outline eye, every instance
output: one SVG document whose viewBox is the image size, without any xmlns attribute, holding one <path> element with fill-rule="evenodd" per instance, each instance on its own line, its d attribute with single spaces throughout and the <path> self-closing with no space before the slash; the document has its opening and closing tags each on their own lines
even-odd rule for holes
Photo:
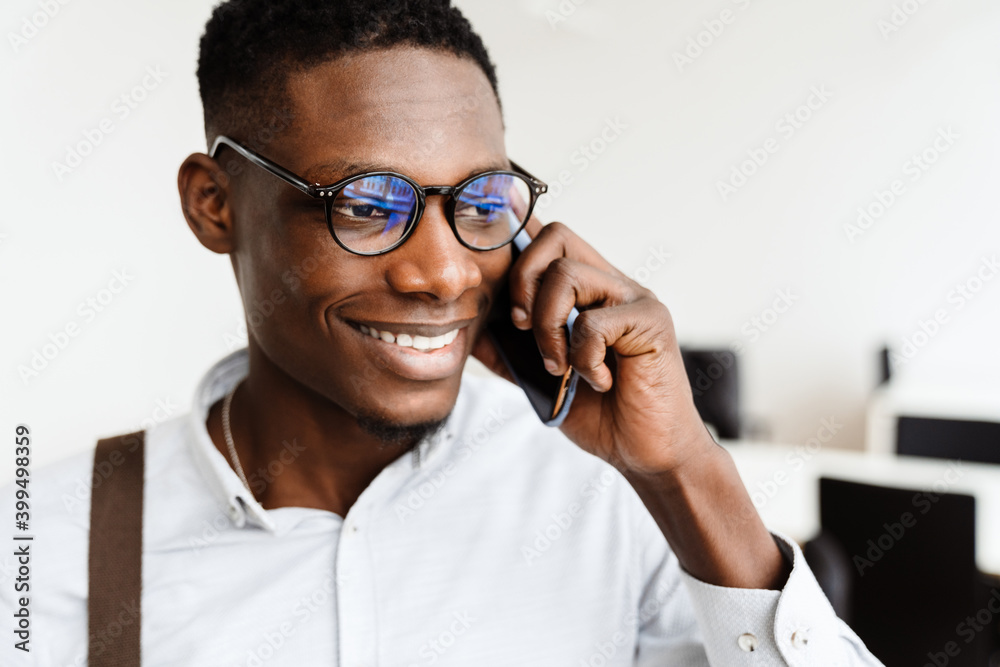
<svg viewBox="0 0 1000 667">
<path fill-rule="evenodd" d="M 464 197 L 456 205 L 455 213 L 456 217 L 472 217 L 493 219 L 498 213 L 502 213 L 508 206 L 508 202 L 497 199 L 478 199 L 472 200 Z"/>
<path fill-rule="evenodd" d="M 352 215 L 358 217 L 366 217 L 370 216 L 375 209 L 374 205 L 368 205 L 363 204 L 359 205 L 351 205 L 349 208 Z"/>
<path fill-rule="evenodd" d="M 333 206 L 333 212 L 335 215 L 352 218 L 373 220 L 380 219 L 384 219 L 388 217 L 389 211 L 383 207 L 368 201 L 352 199 L 338 199 Z"/>
</svg>

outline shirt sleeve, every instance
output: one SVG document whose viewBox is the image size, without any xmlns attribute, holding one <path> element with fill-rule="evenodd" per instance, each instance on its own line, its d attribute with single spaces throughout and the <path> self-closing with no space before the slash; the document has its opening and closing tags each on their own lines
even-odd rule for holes
<svg viewBox="0 0 1000 667">
<path fill-rule="evenodd" d="M 697 627 L 689 627 L 688 639 L 699 643 L 700 660 L 691 655 L 693 647 L 675 634 L 681 626 L 675 618 L 656 617 L 639 627 L 636 667 L 666 667 L 677 664 L 710 665 L 714 667 L 762 666 L 819 667 L 835 665 L 853 667 L 883 665 L 868 650 L 854 632 L 837 616 L 808 566 L 798 545 L 783 535 L 771 532 L 784 556 L 792 564 L 791 572 L 782 590 L 727 588 L 706 583 L 692 576 L 676 564 L 676 557 L 670 552 L 674 567 L 658 568 L 648 591 L 666 589 L 667 583 L 658 579 L 672 575 L 679 577 Z M 677 648 L 681 646 L 687 646 L 683 658 L 692 662 L 678 662 Z"/>
</svg>

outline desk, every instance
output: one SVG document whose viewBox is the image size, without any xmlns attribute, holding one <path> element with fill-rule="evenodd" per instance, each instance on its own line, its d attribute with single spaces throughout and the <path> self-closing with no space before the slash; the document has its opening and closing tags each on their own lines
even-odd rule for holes
<svg viewBox="0 0 1000 667">
<path fill-rule="evenodd" d="M 976 557 L 979 570 L 1000 576 L 1000 466 L 917 457 L 905 457 L 886 454 L 841 450 L 825 447 L 813 451 L 801 445 L 794 446 L 723 440 L 719 442 L 730 452 L 745 484 L 766 525 L 802 544 L 819 532 L 818 479 L 823 476 L 890 487 L 905 488 L 921 491 L 963 493 L 976 497 Z"/>
</svg>

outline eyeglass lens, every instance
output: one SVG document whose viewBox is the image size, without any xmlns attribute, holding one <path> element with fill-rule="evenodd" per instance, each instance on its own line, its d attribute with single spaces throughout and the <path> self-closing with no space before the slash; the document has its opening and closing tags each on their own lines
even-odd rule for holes
<svg viewBox="0 0 1000 667">
<path fill-rule="evenodd" d="M 416 212 L 418 201 L 417 193 L 408 182 L 390 175 L 361 177 L 345 186 L 332 202 L 331 225 L 340 242 L 353 250 L 368 253 L 377 252 L 395 244 L 410 227 Z M 488 174 L 473 180 L 455 195 L 454 221 L 456 229 L 463 242 L 472 247 L 486 249 L 501 245 L 511 240 L 525 221 L 530 200 L 530 186 L 524 179 L 508 174 Z"/>
</svg>

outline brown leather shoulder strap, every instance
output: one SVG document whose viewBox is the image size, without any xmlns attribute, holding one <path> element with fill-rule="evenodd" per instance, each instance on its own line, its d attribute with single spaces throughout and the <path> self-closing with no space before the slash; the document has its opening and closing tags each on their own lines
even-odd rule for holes
<svg viewBox="0 0 1000 667">
<path fill-rule="evenodd" d="M 132 433 L 99 440 L 95 450 L 90 520 L 88 576 L 88 667 L 139 667 L 141 663 L 140 653 L 141 619 L 143 484 L 144 480 L 144 430 Z"/>
</svg>

